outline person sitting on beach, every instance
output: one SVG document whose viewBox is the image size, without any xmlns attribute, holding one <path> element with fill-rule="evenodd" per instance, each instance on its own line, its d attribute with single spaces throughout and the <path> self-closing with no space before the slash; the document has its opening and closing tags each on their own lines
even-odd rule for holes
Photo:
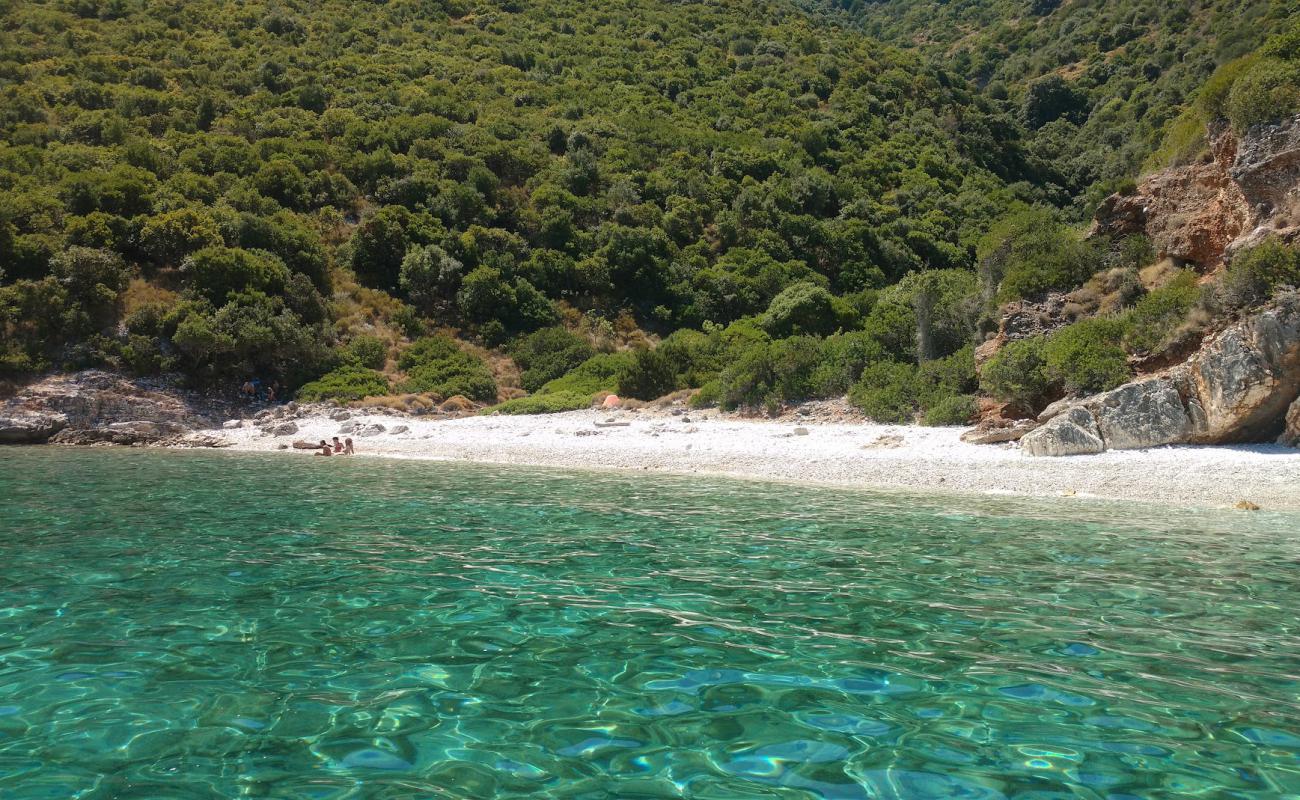
<svg viewBox="0 0 1300 800">
<path fill-rule="evenodd" d="M 342 454 L 344 451 L 344 444 L 340 440 L 338 436 L 333 436 L 333 450 L 334 454 Z"/>
<path fill-rule="evenodd" d="M 350 455 L 355 454 L 353 440 L 349 437 L 345 439 L 345 449 L 344 451 L 346 455 Z"/>
<path fill-rule="evenodd" d="M 331 446 L 326 440 L 322 439 L 319 444 L 319 449 L 316 455 L 323 456 L 332 456 L 333 452 Z"/>
</svg>

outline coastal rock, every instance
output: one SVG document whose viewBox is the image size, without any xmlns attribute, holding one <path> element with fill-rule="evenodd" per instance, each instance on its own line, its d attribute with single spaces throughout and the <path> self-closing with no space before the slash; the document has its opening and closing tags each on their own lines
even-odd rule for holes
<svg viewBox="0 0 1300 800">
<path fill-rule="evenodd" d="M 134 446 L 139 445 L 158 444 L 170 438 L 179 436 L 188 430 L 185 426 L 175 423 L 159 422 L 140 420 L 114 423 L 92 428 L 65 428 L 49 439 L 50 443 L 64 445 L 84 445 L 107 444 Z"/>
<path fill-rule="evenodd" d="M 1231 443 L 1272 439 L 1284 428 L 1287 411 L 1300 395 L 1300 293 L 1291 293 L 1276 304 L 1212 339 L 1190 362 L 1192 387 L 1205 417 L 1204 426 L 1189 439 L 1198 443 Z"/>
<path fill-rule="evenodd" d="M 340 434 L 348 434 L 352 433 L 358 429 L 359 425 L 358 421 L 352 420 L 353 421 L 348 421 L 339 427 L 338 432 Z"/>
<path fill-rule="evenodd" d="M 299 428 L 297 424 L 291 421 L 287 421 L 274 426 L 270 430 L 270 434 L 278 437 L 292 435 L 298 432 Z"/>
<path fill-rule="evenodd" d="M 239 419 L 226 420 L 222 425 L 223 429 L 237 429 L 243 426 L 244 421 Z"/>
<path fill-rule="evenodd" d="M 386 432 L 386 427 L 380 423 L 369 423 L 354 430 L 354 435 L 358 437 L 372 437 Z"/>
<path fill-rule="evenodd" d="M 986 420 L 961 435 L 961 440 L 968 443 L 977 444 L 997 444 L 1017 441 L 1031 431 L 1037 428 L 1039 424 L 1032 420 Z"/>
<path fill-rule="evenodd" d="M 1128 384 L 1094 398 L 1087 403 L 1107 449 L 1140 449 L 1185 441 L 1192 431 L 1192 422 L 1173 383 L 1169 379 L 1155 378 Z"/>
<path fill-rule="evenodd" d="M 1057 416 L 1080 402 L 1080 398 L 1076 397 L 1066 397 L 1051 403 L 1047 406 L 1037 415 L 1036 419 L 1038 423 L 1044 423 Z"/>
<path fill-rule="evenodd" d="M 1271 441 L 1282 432 L 1284 441 L 1300 441 L 1300 433 L 1288 435 L 1284 431 L 1300 427 L 1300 413 L 1294 407 L 1300 394 L 1300 292 L 1290 292 L 1276 299 L 1275 304 L 1211 338 L 1188 362 L 1155 377 L 1134 381 L 1110 391 L 1065 405 L 1063 410 L 1050 406 L 1039 416 L 1044 425 L 1021 439 L 1026 452 L 1032 455 L 1063 455 L 1065 450 L 1097 453 L 1104 449 L 1137 449 L 1179 443 L 1216 444 Z M 1095 429 L 1101 442 L 1100 449 L 1085 435 Z"/>
<path fill-rule="evenodd" d="M 393 435 L 401 434 L 409 432 L 410 428 L 406 425 L 397 425 L 387 432 Z"/>
<path fill-rule="evenodd" d="M 223 448 L 232 446 L 232 442 L 219 436 L 208 434 L 189 434 L 164 442 L 167 446 L 187 448 Z"/>
<path fill-rule="evenodd" d="M 1285 417 L 1285 427 L 1283 433 L 1279 439 L 1279 443 L 1294 447 L 1300 447 L 1300 399 L 1297 399 L 1290 407 Z"/>
<path fill-rule="evenodd" d="M 1033 456 L 1064 456 L 1102 453 L 1106 447 L 1093 414 L 1082 406 L 1076 406 L 1055 417 L 1045 424 L 1026 434 L 1020 441 L 1025 452 Z"/>
<path fill-rule="evenodd" d="M 1254 215 L 1241 187 L 1229 172 L 1239 147 L 1236 137 L 1223 126 L 1211 130 L 1211 147 L 1214 157 L 1210 162 L 1172 168 L 1157 172 L 1144 178 L 1131 193 L 1112 195 L 1104 200 L 1096 213 L 1091 235 L 1102 234 L 1113 236 L 1144 234 L 1150 239 L 1160 257 L 1194 264 L 1204 271 L 1211 271 L 1220 262 L 1228 245 L 1251 227 Z"/>
<path fill-rule="evenodd" d="M 0 444 L 39 444 L 47 441 L 66 426 L 68 422 L 66 415 L 47 413 L 24 413 L 20 412 L 12 415 L 0 416 Z"/>
</svg>

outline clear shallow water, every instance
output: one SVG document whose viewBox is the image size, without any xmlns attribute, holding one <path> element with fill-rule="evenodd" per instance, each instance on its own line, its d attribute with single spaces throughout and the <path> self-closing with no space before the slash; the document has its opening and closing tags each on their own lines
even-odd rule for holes
<svg viewBox="0 0 1300 800">
<path fill-rule="evenodd" d="M 925 499 L 735 482 L 565 474 L 462 465 L 220 454 L 7 448 L 0 474 L 0 796 L 10 798 L 414 798 L 421 797 L 964 798 L 1275 798 L 1300 795 L 1300 517 L 1000 500 Z"/>
</svg>

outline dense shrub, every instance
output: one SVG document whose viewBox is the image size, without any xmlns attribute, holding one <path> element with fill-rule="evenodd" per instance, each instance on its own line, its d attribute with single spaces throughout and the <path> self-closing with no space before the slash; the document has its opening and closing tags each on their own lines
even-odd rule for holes
<svg viewBox="0 0 1300 800">
<path fill-rule="evenodd" d="M 479 357 L 459 347 L 454 340 L 444 336 L 430 336 L 418 340 L 401 352 L 398 359 L 399 367 L 407 373 L 407 379 L 398 387 L 400 391 L 414 393 L 430 393 L 445 398 L 461 395 L 478 402 L 494 402 L 497 395 L 496 381 L 486 363 Z"/>
<path fill-rule="evenodd" d="M 570 393 L 583 394 L 590 398 L 593 394 L 615 392 L 618 386 L 618 375 L 630 364 L 632 356 L 626 352 L 612 354 L 596 354 L 564 375 L 549 382 L 540 388 L 539 393 Z"/>
<path fill-rule="evenodd" d="M 814 396 L 829 397 L 845 394 L 858 379 L 865 368 L 873 363 L 887 359 L 885 350 L 876 338 L 865 332 L 855 332 L 835 334 L 823 340 L 821 348 L 821 360 L 812 378 Z"/>
<path fill-rule="evenodd" d="M 766 311 L 759 317 L 759 323 L 773 338 L 782 338 L 800 334 L 826 335 L 852 324 L 855 316 L 851 307 L 822 286 L 807 282 L 800 282 L 787 287 L 772 300 Z"/>
<path fill-rule="evenodd" d="M 185 260 L 181 268 L 182 279 L 186 288 L 216 305 L 223 304 L 231 294 L 251 290 L 274 294 L 282 292 L 289 277 L 289 272 L 280 259 L 266 251 L 255 251 L 223 247 L 209 247 L 195 252 Z"/>
<path fill-rule="evenodd" d="M 978 247 L 981 275 L 991 295 L 1003 302 L 1020 298 L 1034 298 L 1050 291 L 1068 290 L 1077 287 L 1104 265 L 1103 255 L 1096 244 L 1082 241 L 1078 235 L 1061 221 L 1056 213 L 1046 209 L 1022 207 L 1011 212 L 998 221 L 980 241 Z"/>
<path fill-rule="evenodd" d="M 1049 337 L 1043 351 L 1047 374 L 1071 393 L 1089 394 L 1109 390 L 1125 382 L 1131 375 L 1126 353 L 1121 344 L 1125 331 L 1124 322 L 1111 318 L 1094 318 L 1070 325 L 1056 332 Z"/>
<path fill-rule="evenodd" d="M 1152 291 L 1138 301 L 1123 317 L 1126 328 L 1123 337 L 1123 345 L 1129 352 L 1140 354 L 1160 352 L 1175 332 L 1185 324 L 1190 313 L 1200 302 L 1202 295 L 1195 272 L 1183 271 L 1164 286 Z"/>
<path fill-rule="evenodd" d="M 307 324 L 278 297 L 251 291 L 232 295 L 229 302 L 215 309 L 205 301 L 180 305 L 169 313 L 164 327 L 177 351 L 177 366 L 201 381 L 237 380 L 258 376 L 264 380 L 278 379 L 294 388 L 310 377 L 323 374 L 336 366 L 336 356 L 330 348 L 331 334 L 324 326 Z"/>
<path fill-rule="evenodd" d="M 521 385 L 526 391 L 535 392 L 548 382 L 562 376 L 595 355 L 595 350 L 586 339 L 560 327 L 551 327 L 541 329 L 515 340 L 509 348 L 509 353 L 522 370 Z"/>
<path fill-rule="evenodd" d="M 689 399 L 688 405 L 693 408 L 706 408 L 718 406 L 721 402 L 722 393 L 721 382 L 715 379 L 703 384 Z"/>
<path fill-rule="evenodd" d="M 1009 342 L 984 364 L 980 372 L 980 385 L 984 392 L 1002 401 L 1020 403 L 1032 408 L 1040 404 L 1050 391 L 1052 381 L 1047 370 L 1045 353 L 1046 337 L 1036 336 L 1030 338 Z"/>
<path fill-rule="evenodd" d="M 1229 120 L 1238 131 L 1244 131 L 1252 126 L 1285 119 L 1300 110 L 1300 62 L 1267 57 L 1255 60 L 1235 81 L 1227 96 L 1224 110 Z M 1300 54 L 1292 54 L 1292 58 L 1300 58 Z"/>
<path fill-rule="evenodd" d="M 978 410 L 978 404 L 974 395 L 947 395 L 933 402 L 924 412 L 923 423 L 928 426 L 958 426 L 970 424 Z"/>
<path fill-rule="evenodd" d="M 677 389 L 677 376 L 673 364 L 665 354 L 656 349 L 643 348 L 634 352 L 631 359 L 619 372 L 617 378 L 618 395 L 643 400 L 656 399 Z"/>
<path fill-rule="evenodd" d="M 374 370 L 382 370 L 387 362 L 388 346 L 384 340 L 374 336 L 361 335 L 353 338 L 346 347 L 344 358 L 347 363 L 354 366 Z"/>
<path fill-rule="evenodd" d="M 1219 294 L 1222 301 L 1228 308 L 1244 308 L 1260 304 L 1270 299 L 1278 288 L 1285 286 L 1300 287 L 1300 250 L 1286 245 L 1275 239 L 1270 239 L 1255 247 L 1239 254 L 1232 261 L 1221 280 Z"/>
<path fill-rule="evenodd" d="M 513 399 L 484 410 L 482 413 L 498 413 L 512 415 L 545 414 L 585 409 L 592 406 L 592 396 L 586 393 L 564 392 L 555 392 L 532 395 Z"/>
<path fill-rule="evenodd" d="M 917 390 L 916 367 L 911 364 L 888 361 L 882 361 L 868 366 L 850 392 L 849 397 L 851 403 L 876 422 L 899 424 L 913 421 L 917 405 Z"/>
<path fill-rule="evenodd" d="M 313 381 L 303 385 L 298 391 L 296 397 L 301 401 L 315 402 L 327 400 L 356 401 L 368 396 L 381 396 L 389 393 L 390 386 L 386 378 L 379 372 L 359 366 L 347 365 L 338 368 Z"/>
</svg>

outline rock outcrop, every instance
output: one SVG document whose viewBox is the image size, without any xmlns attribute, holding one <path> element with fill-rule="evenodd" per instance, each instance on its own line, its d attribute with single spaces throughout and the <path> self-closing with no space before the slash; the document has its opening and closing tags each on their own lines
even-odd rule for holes
<svg viewBox="0 0 1300 800">
<path fill-rule="evenodd" d="M 1279 438 L 1279 443 L 1295 447 L 1300 447 L 1300 398 L 1292 404 L 1286 415 L 1284 431 Z"/>
<path fill-rule="evenodd" d="M 0 405 L 0 443 L 21 444 L 151 444 L 174 440 L 191 430 L 212 424 L 211 412 L 220 404 L 198 395 L 190 395 L 161 381 L 138 381 L 98 370 L 46 377 L 26 387 Z"/>
<path fill-rule="evenodd" d="M 1036 456 L 1058 456 L 1102 453 L 1105 447 L 1096 419 L 1090 411 L 1082 406 L 1076 406 L 1055 417 L 1048 423 L 1027 434 L 1020 440 L 1021 446 L 1028 454 Z"/>
<path fill-rule="evenodd" d="M 1113 390 L 1051 409 L 1055 415 L 1039 417 L 1042 425 L 1021 438 L 1021 445 L 1030 455 L 1053 456 L 1098 453 L 1108 449 L 1136 449 L 1182 443 L 1217 444 L 1272 441 L 1293 425 L 1300 426 L 1300 413 L 1294 410 L 1300 396 L 1300 292 L 1291 292 L 1269 307 L 1215 336 L 1186 363 L 1164 373 L 1126 384 Z"/>
<path fill-rule="evenodd" d="M 56 412 L 39 412 L 24 410 L 18 410 L 0 417 L 0 444 L 42 444 L 67 426 L 67 416 Z"/>
<path fill-rule="evenodd" d="M 1132 193 L 1110 195 L 1096 212 L 1092 233 L 1119 236 L 1142 233 L 1150 238 L 1159 255 L 1194 265 L 1203 272 L 1213 271 L 1234 251 L 1268 234 L 1300 240 L 1300 115 L 1277 125 L 1256 127 L 1239 138 L 1222 123 L 1209 130 L 1212 158 L 1208 162 L 1166 169 L 1143 178 Z"/>
</svg>

